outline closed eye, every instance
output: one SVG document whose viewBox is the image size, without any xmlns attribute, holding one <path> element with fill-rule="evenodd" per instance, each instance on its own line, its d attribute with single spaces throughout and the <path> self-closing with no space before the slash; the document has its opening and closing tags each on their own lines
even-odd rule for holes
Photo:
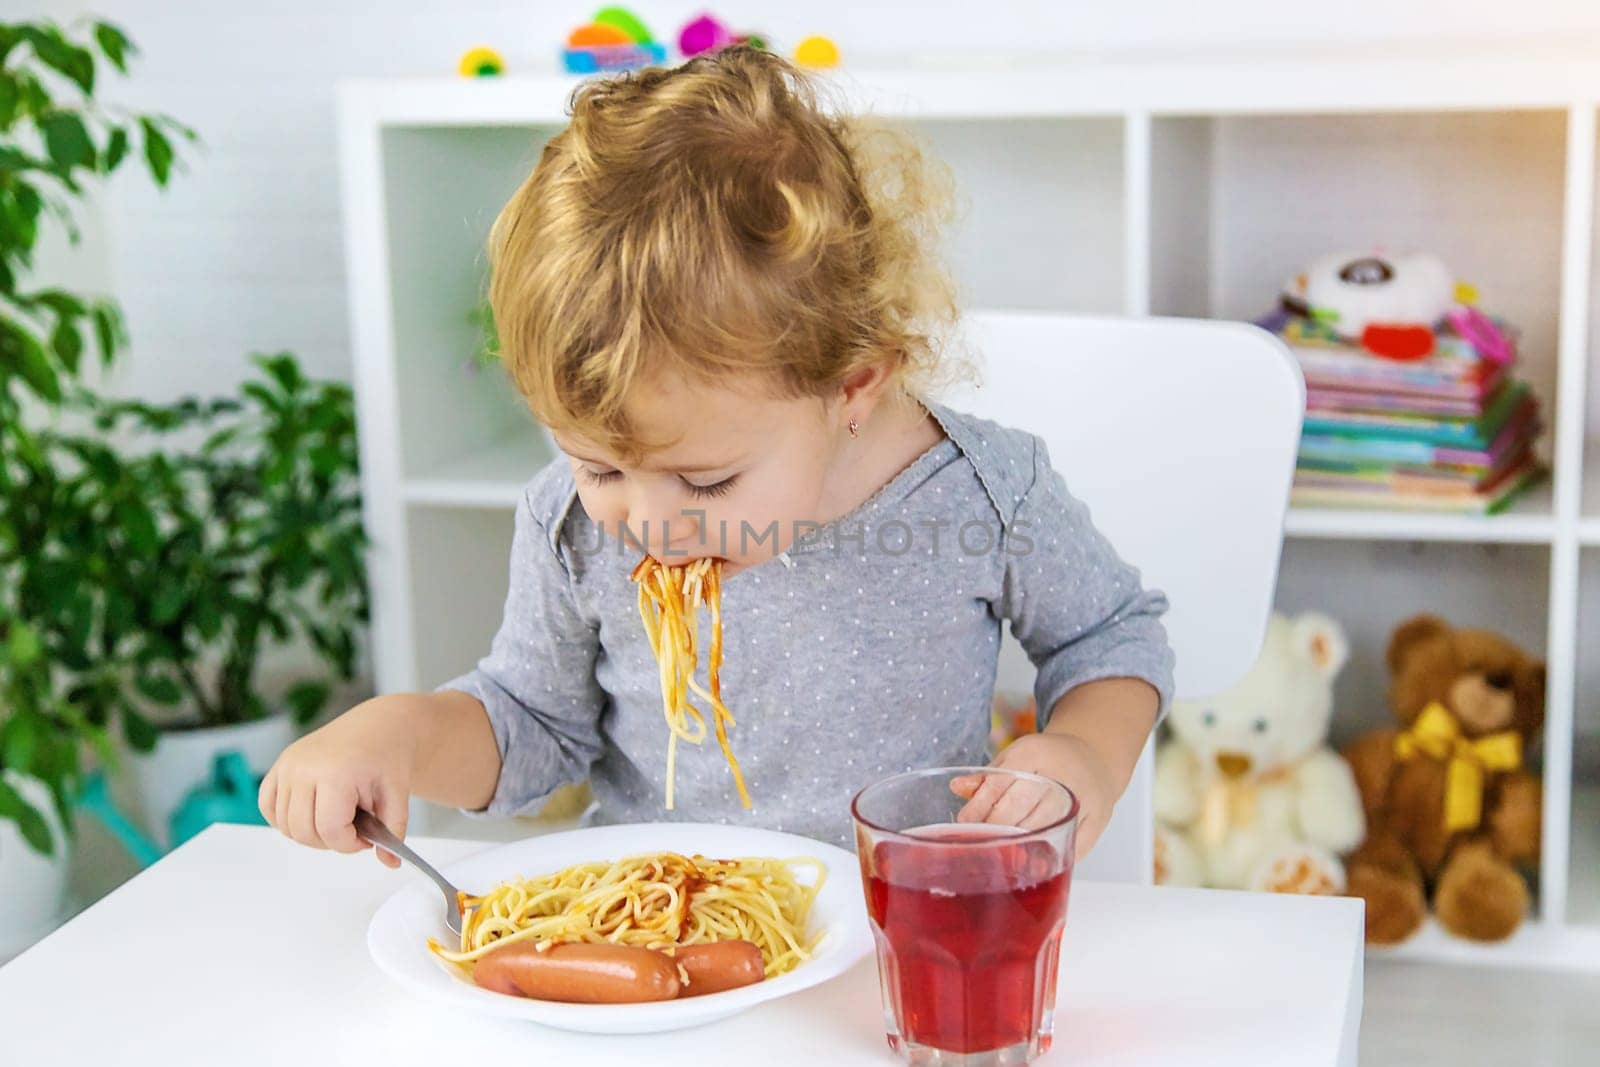
<svg viewBox="0 0 1600 1067">
<path fill-rule="evenodd" d="M 615 470 L 598 472 L 583 466 L 582 473 L 587 481 L 597 486 L 611 483 L 622 476 L 620 471 Z"/>
<path fill-rule="evenodd" d="M 707 485 L 700 485 L 684 480 L 684 484 L 691 496 L 699 498 L 711 498 L 724 496 L 731 490 L 738 479 L 738 475 L 734 475 L 718 482 Z"/>
</svg>

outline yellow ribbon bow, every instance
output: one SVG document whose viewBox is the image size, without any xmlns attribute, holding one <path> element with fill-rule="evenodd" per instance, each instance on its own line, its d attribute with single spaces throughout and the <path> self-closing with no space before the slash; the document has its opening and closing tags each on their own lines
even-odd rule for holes
<svg viewBox="0 0 1600 1067">
<path fill-rule="evenodd" d="M 1444 812 L 1445 829 L 1449 832 L 1475 828 L 1481 822 L 1483 786 L 1486 773 L 1516 770 L 1521 766 L 1522 754 L 1521 737 L 1514 731 L 1504 731 L 1473 740 L 1466 738 L 1453 714 L 1442 703 L 1434 702 L 1425 707 L 1411 728 L 1395 737 L 1394 752 L 1399 759 L 1410 760 L 1419 754 L 1448 763 Z"/>
<path fill-rule="evenodd" d="M 1219 844 L 1231 828 L 1249 828 L 1255 821 L 1259 786 L 1254 780 L 1235 780 L 1222 778 L 1211 781 L 1203 791 L 1199 824 L 1201 838 L 1209 846 L 1214 847 Z"/>
<path fill-rule="evenodd" d="M 1281 785 L 1292 777 L 1292 767 L 1279 767 L 1251 777 L 1230 778 L 1225 776 L 1212 779 L 1203 789 L 1198 824 L 1201 838 L 1208 846 L 1216 847 L 1232 829 L 1248 830 L 1254 825 L 1258 812 L 1258 804 L 1263 787 Z"/>
</svg>

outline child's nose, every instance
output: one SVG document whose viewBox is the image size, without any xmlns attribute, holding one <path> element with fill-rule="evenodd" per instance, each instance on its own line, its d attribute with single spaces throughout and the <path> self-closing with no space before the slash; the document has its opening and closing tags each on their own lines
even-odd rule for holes
<svg viewBox="0 0 1600 1067">
<path fill-rule="evenodd" d="M 640 491 L 630 495 L 625 507 L 625 520 L 634 537 L 645 542 L 646 549 L 653 551 L 670 548 L 679 551 L 685 551 L 700 543 L 702 525 L 698 515 L 683 506 L 682 501 L 673 494 Z"/>
</svg>

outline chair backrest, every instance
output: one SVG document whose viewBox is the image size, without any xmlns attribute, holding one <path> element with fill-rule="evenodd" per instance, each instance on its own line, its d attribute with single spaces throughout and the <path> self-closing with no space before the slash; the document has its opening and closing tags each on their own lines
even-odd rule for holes
<svg viewBox="0 0 1600 1067">
<path fill-rule="evenodd" d="M 1145 584 L 1164 590 L 1172 604 L 1165 623 L 1176 654 L 1176 684 L 1179 697 L 1203 697 L 1226 689 L 1247 673 L 1260 651 L 1273 601 L 1287 504 L 1304 406 L 1304 382 L 1288 349 L 1266 332 L 1245 324 L 1167 319 L 1109 319 L 1041 313 L 975 312 L 965 316 L 965 339 L 981 363 L 981 383 L 945 397 L 950 406 L 1037 434 L 1046 441 L 1053 464 L 1122 556 L 1140 568 Z M 1086 877 L 1148 883 L 1152 870 L 1151 754 L 1148 750 L 1106 833 L 1081 870 Z M 1001 685 L 1030 689 L 1032 668 L 1008 635 L 1001 666 Z"/>
</svg>

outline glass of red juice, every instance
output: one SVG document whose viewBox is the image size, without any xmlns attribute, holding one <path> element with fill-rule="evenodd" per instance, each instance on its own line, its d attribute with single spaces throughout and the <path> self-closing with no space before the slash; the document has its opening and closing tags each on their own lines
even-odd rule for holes
<svg viewBox="0 0 1600 1067">
<path fill-rule="evenodd" d="M 852 803 L 858 854 L 876 946 L 887 1037 L 891 1047 L 910 1063 L 934 1067 L 1026 1064 L 1049 1049 L 1052 1039 L 1059 952 L 1073 864 L 1078 806 L 1069 789 L 1046 777 L 996 768 L 957 767 L 908 772 L 863 788 Z M 988 790 L 1005 790 L 1003 813 L 1015 823 L 989 822 L 962 821 L 961 812 L 968 802 L 953 786 L 976 775 Z"/>
</svg>

